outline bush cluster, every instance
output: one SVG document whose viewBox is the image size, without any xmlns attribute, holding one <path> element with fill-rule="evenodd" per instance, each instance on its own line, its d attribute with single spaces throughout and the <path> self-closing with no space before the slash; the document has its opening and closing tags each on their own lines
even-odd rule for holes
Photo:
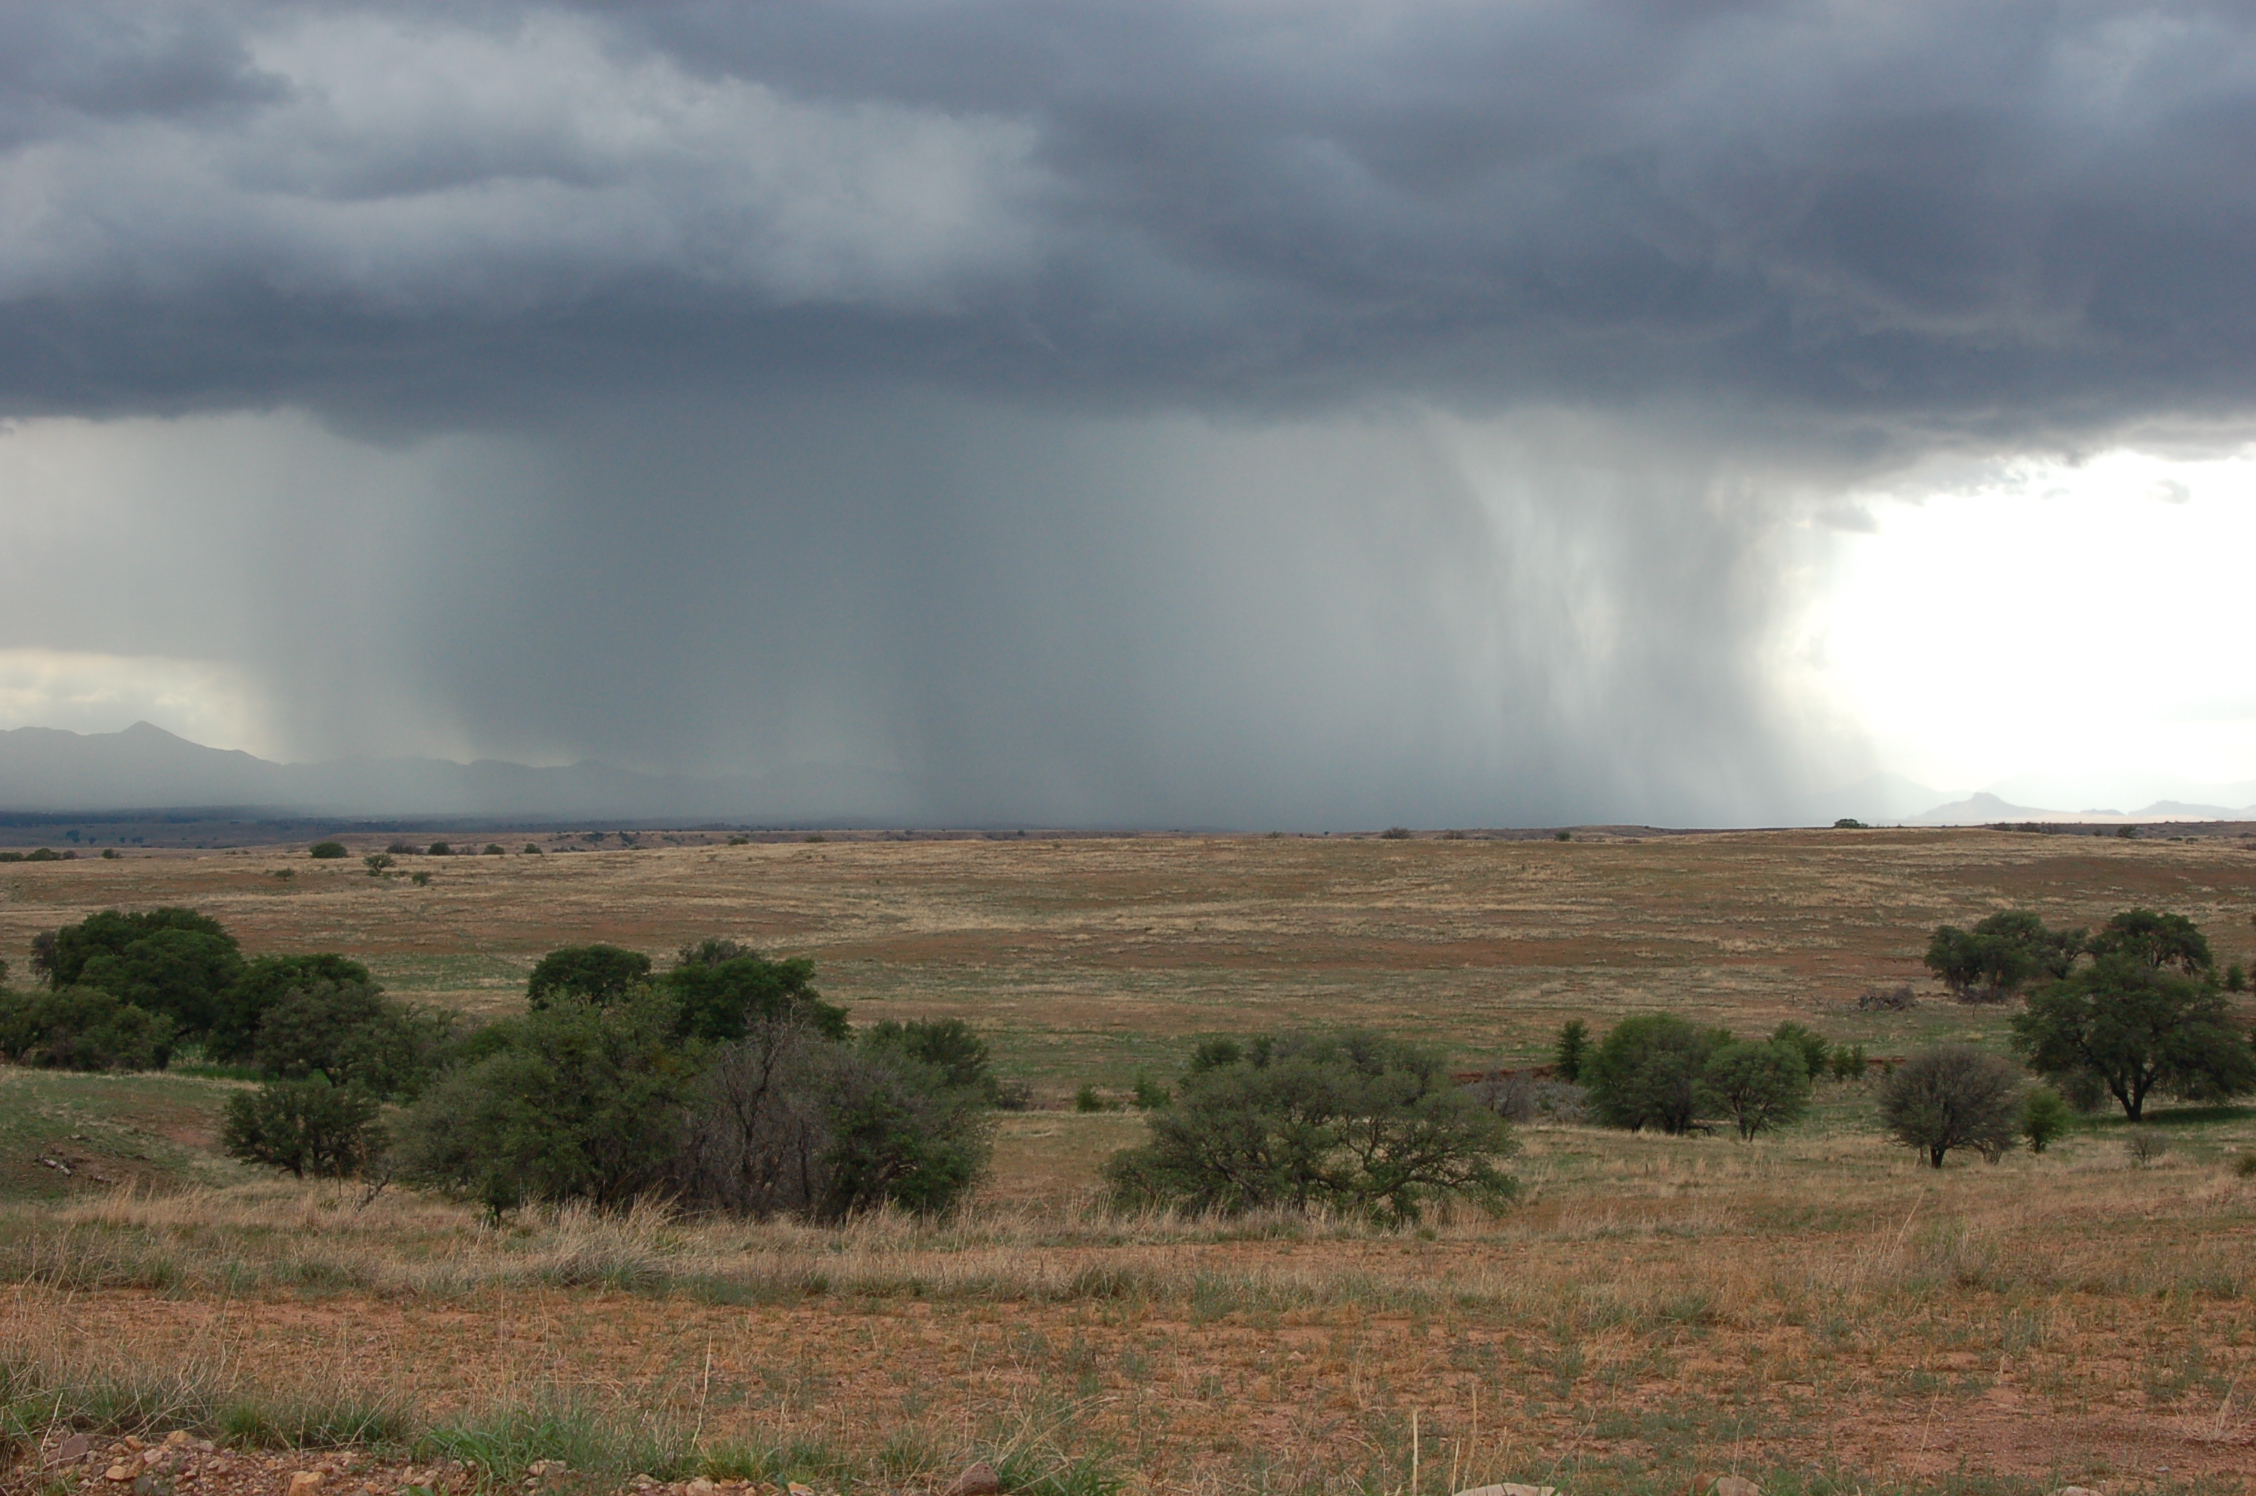
<svg viewBox="0 0 2256 1496">
<path fill-rule="evenodd" d="M 986 1166 L 989 1108 L 1023 1096 L 994 1077 L 985 1043 L 960 1019 L 884 1023 L 854 1035 L 843 1010 L 820 997 L 807 960 L 772 960 L 726 939 L 685 948 L 663 973 L 645 955 L 599 944 L 550 952 L 533 970 L 525 1016 L 472 1031 L 388 997 L 363 965 L 335 953 L 241 957 L 236 940 L 212 918 L 185 908 L 100 913 L 35 939 L 32 963 L 45 985 L 29 994 L 0 990 L 0 1053 L 21 1063 L 80 1069 L 160 1069 L 183 1047 L 256 1073 L 264 1083 L 229 1099 L 223 1141 L 234 1157 L 304 1176 L 342 1176 L 378 1169 L 478 1198 L 496 1213 L 529 1201 L 583 1199 L 606 1209 L 655 1192 L 699 1208 L 832 1219 L 882 1204 L 937 1211 L 960 1199 Z"/>
<path fill-rule="evenodd" d="M 674 967 L 653 978 L 646 958 L 603 945 L 554 952 L 535 969 L 527 1014 L 473 1034 L 458 1047 L 457 1062 L 401 1120 L 394 1162 L 406 1179 L 478 1199 L 495 1215 L 530 1201 L 583 1200 L 605 1209 L 657 1194 L 696 1209 L 755 1216 L 786 1214 L 827 1221 L 886 1205 L 930 1213 L 956 1204 L 980 1177 L 989 1154 L 988 1108 L 997 1092 L 984 1043 L 959 1019 L 879 1024 L 856 1037 L 843 1012 L 813 989 L 811 962 L 766 959 L 729 941 L 684 949 Z"/>
<path fill-rule="evenodd" d="M 1727 1116 L 1743 1139 L 1797 1121 L 1806 1112 L 1814 1080 L 1834 1063 L 1834 1052 L 1823 1039 L 1800 1024 L 1784 1023 L 1766 1040 L 1737 1040 L 1727 1029 L 1700 1027 L 1676 1015 L 1661 1013 L 1624 1020 L 1579 1061 L 1578 1074 L 1599 1120 L 1635 1131 L 1650 1127 L 1675 1136 L 1690 1132 L 1702 1114 Z M 1563 1032 L 1559 1052 L 1567 1052 L 1567 1035 Z"/>
<path fill-rule="evenodd" d="M 1228 1214 L 1271 1207 L 1321 1207 L 1390 1224 L 1415 1221 L 1434 1200 L 1463 1198 L 1493 1211 L 1516 1194 L 1517 1184 L 1495 1164 L 1517 1150 L 1508 1126 L 1452 1080 L 1438 1053 L 1370 1032 L 1331 1035 L 1292 1034 L 1203 1044 L 1173 1090 L 1173 1102 L 1147 1112 L 1148 1143 L 1116 1155 L 1105 1168 L 1116 1204 L 1124 1208 L 1174 1207 Z"/>
<path fill-rule="evenodd" d="M 2111 1096 L 2131 1121 L 2139 1121 L 2151 1096 L 2210 1102 L 2256 1091 L 2256 1038 L 2243 1031 L 2226 994 L 2234 990 L 2237 968 L 2228 968 L 2221 982 L 2209 943 L 2190 917 L 2137 907 L 2118 913 L 2097 931 L 2048 929 L 2034 913 L 2012 910 L 1991 914 L 1968 930 L 1946 925 L 1935 930 L 1925 962 L 1961 1000 L 1999 1002 L 2026 996 L 2026 1008 L 2011 1018 L 2014 1046 L 2030 1069 L 2052 1084 L 2051 1099 L 2079 1111 L 2097 1110 Z"/>
<path fill-rule="evenodd" d="M 1993 1162 L 2009 1150 L 2027 1115 L 2023 1086 L 2016 1068 L 2006 1059 L 1962 1044 L 1928 1048 L 1909 1057 L 1884 1082 L 1878 1107 L 1883 1125 L 1900 1141 L 1925 1153 L 1932 1167 L 1940 1169 L 1949 1150 L 1971 1146 Z"/>
</svg>

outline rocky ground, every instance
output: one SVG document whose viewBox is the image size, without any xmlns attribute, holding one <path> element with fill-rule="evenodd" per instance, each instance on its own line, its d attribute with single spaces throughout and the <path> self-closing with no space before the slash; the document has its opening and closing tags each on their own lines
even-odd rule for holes
<svg viewBox="0 0 2256 1496">
<path fill-rule="evenodd" d="M 84 1434 L 57 1429 L 42 1440 L 36 1458 L 24 1460 L 0 1480 L 0 1492 L 83 1492 L 87 1496 L 445 1496 L 495 1488 L 484 1471 L 459 1461 L 420 1463 L 352 1449 L 259 1451 L 232 1450 L 178 1430 L 158 1440 L 91 1438 Z M 625 1484 L 640 1496 L 817 1496 L 809 1486 L 698 1479 L 668 1483 L 640 1474 Z M 579 1486 L 562 1461 L 535 1461 L 521 1483 L 528 1492 Z M 968 1488 L 959 1496 L 983 1496 Z"/>
</svg>

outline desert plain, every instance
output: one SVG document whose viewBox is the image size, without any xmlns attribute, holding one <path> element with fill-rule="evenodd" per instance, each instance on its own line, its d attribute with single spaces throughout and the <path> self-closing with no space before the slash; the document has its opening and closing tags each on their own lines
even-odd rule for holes
<svg viewBox="0 0 2256 1496">
<path fill-rule="evenodd" d="M 249 953 L 337 950 L 364 962 L 396 997 L 489 1018 L 521 1007 L 526 972 L 549 948 L 605 940 L 654 955 L 715 934 L 817 962 L 817 985 L 856 1019 L 962 1016 L 1035 1105 L 997 1116 L 993 1172 L 972 1207 L 949 1219 L 869 1218 L 841 1228 L 532 1210 L 489 1223 L 473 1205 L 356 1183 L 294 1183 L 224 1158 L 216 1119 L 238 1081 L 214 1075 L 77 1076 L 0 1067 L 0 1342 L 10 1418 L 27 1440 L 58 1423 L 284 1445 L 346 1441 L 468 1463 L 487 1484 L 539 1483 L 614 1490 L 636 1474 L 801 1481 L 824 1491 L 934 1490 L 979 1457 L 1023 1491 L 1345 1492 L 1435 1496 L 1499 1480 L 1584 1492 L 1679 1492 L 1718 1472 L 1791 1492 L 2256 1490 L 2256 1225 L 2256 1106 L 2163 1107 L 2138 1129 L 2169 1146 L 2140 1160 L 2120 1116 L 2092 1116 L 2046 1152 L 1928 1167 L 1878 1128 L 1872 1079 L 1821 1084 L 1811 1118 L 1771 1137 L 1660 1137 L 1541 1121 L 1517 1129 L 1520 1200 L 1499 1217 L 1443 1212 L 1404 1232 L 1327 1219 L 1121 1217 L 1103 1206 L 1098 1165 L 1144 1132 L 1134 1110 L 1074 1111 L 1082 1087 L 1121 1103 L 1139 1077 L 1168 1081 L 1202 1036 L 1343 1025 L 1373 1026 L 1443 1047 L 1468 1071 L 1541 1064 L 1559 1025 L 1666 1009 L 1754 1036 L 1789 1018 L 1884 1059 L 1942 1039 L 2007 1049 L 2007 1010 L 1952 1003 L 1919 962 L 1931 929 L 2013 906 L 2071 926 L 2143 905 L 2195 918 L 2224 963 L 2256 963 L 2256 842 L 2236 836 L 2125 839 L 1976 830 L 1825 830 L 1529 839 L 1229 836 L 870 838 L 733 843 L 713 835 L 509 838 L 502 856 L 403 857 L 386 877 L 291 846 L 97 857 L 0 867 L 0 950 L 21 982 L 32 936 L 101 908 L 188 904 L 222 920 Z M 1909 1011 L 1860 1010 L 1859 995 L 1911 984 Z M 52 1482 L 27 1460 L 12 1486 Z"/>
</svg>

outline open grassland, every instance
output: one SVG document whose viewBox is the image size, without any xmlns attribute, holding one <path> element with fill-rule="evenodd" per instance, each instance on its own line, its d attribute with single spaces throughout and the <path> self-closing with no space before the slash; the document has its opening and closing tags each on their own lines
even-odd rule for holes
<svg viewBox="0 0 2256 1496">
<path fill-rule="evenodd" d="M 10 865 L 0 875 L 0 949 L 20 960 L 33 934 L 103 907 L 189 904 L 220 917 L 250 952 L 340 950 L 365 961 L 397 995 L 492 1015 L 520 1005 L 525 974 L 545 950 L 599 939 L 663 955 L 709 934 L 816 959 L 823 992 L 867 1019 L 959 1014 L 983 1030 L 1002 1065 L 1054 1099 L 1087 1082 L 1124 1089 L 1139 1069 L 1172 1070 L 1198 1035 L 1320 1023 L 1373 1023 L 1442 1044 L 1472 1064 L 1536 1058 L 1559 1022 L 1666 1008 L 1751 1031 L 1793 1016 L 1880 1054 L 1943 1032 L 1995 1035 L 1999 1015 L 1931 1006 L 1906 1018 L 1843 1011 L 1867 987 L 1926 981 L 1919 960 L 1932 927 L 2018 905 L 2054 924 L 2096 923 L 2134 903 L 2186 912 L 2204 927 L 2223 962 L 2256 960 L 2256 845 L 2219 839 L 2178 843 L 1979 832 L 1736 833 L 1569 842 L 1253 837 L 789 843 L 400 860 L 431 882 L 365 876 L 356 862 L 310 862 L 301 849 Z"/>
<path fill-rule="evenodd" d="M 500 1479 L 551 1455 L 604 1482 L 646 1468 L 813 1477 L 826 1487 L 923 1488 L 984 1453 L 1029 1489 L 1408 1492 L 1518 1478 L 1580 1491 L 1680 1492 L 1698 1470 L 1751 1473 L 1774 1492 L 2256 1489 L 2256 1180 L 2235 1167 L 2256 1145 L 2256 1110 L 2166 1109 L 2153 1125 L 2173 1146 L 2139 1166 L 2117 1120 L 2086 1121 L 2047 1154 L 1928 1170 L 1876 1134 L 1867 1086 L 1827 1084 L 1808 1124 L 1758 1142 L 1523 1128 L 1523 1201 L 1502 1218 L 1454 1217 L 1399 1235 L 1329 1221 L 1118 1219 L 1092 1207 L 1098 1162 L 1141 1135 L 1133 1114 L 1043 1110 L 1001 1118 L 993 1183 L 961 1220 L 869 1220 L 844 1230 L 543 1213 L 493 1226 L 443 1200 L 258 1178 L 211 1154 L 224 1079 L 0 1074 L 0 1347 L 12 1409 L 284 1438 L 373 1431 L 429 1449 L 482 1451 Z M 857 1017 L 964 1015 L 1047 1100 L 1172 1069 L 1197 1034 L 1356 1021 L 1435 1039 L 1470 1067 L 1537 1057 L 1557 1022 L 1668 1008 L 1757 1032 L 1788 1016 L 1884 1055 L 1945 1035 L 2001 1043 L 2004 1014 L 1928 999 L 1910 1014 L 1855 1014 L 1856 993 L 1912 980 L 1928 930 L 2012 904 L 2075 925 L 2138 902 L 2192 914 L 2229 962 L 2256 949 L 2256 851 L 2233 845 L 1896 832 L 1759 834 L 1574 843 L 1216 839 L 780 845 L 431 860 L 426 888 L 276 853 L 10 866 L 0 936 L 17 958 L 33 932 L 109 905 L 196 904 L 241 933 L 247 951 L 337 949 L 368 961 L 397 993 L 490 1014 L 509 1010 L 533 959 L 554 945 L 604 938 L 659 953 L 711 933 L 818 959 L 823 989 Z"/>
</svg>

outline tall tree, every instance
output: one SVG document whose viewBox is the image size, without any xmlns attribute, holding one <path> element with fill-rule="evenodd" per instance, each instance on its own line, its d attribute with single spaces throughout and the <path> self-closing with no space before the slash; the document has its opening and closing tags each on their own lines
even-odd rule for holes
<svg viewBox="0 0 2256 1496">
<path fill-rule="evenodd" d="M 2096 1077 L 2134 1121 L 2141 1118 L 2147 1097 L 2157 1092 L 2187 1099 L 2223 1098 L 2256 1090 L 2256 1049 L 2234 1025 L 2229 1003 L 2212 987 L 2189 978 L 2133 949 L 2119 948 L 2068 979 L 2039 992 L 2012 1022 L 2017 1045 L 2034 1071 L 2052 1078 Z"/>
<path fill-rule="evenodd" d="M 2214 970 L 2214 958 L 2207 940 L 2190 919 L 2181 915 L 2136 908 L 2115 915 L 2089 943 L 2091 951 L 2098 956 L 2122 955 L 2132 957 L 2150 967 L 2173 968 L 2190 979 Z"/>
<path fill-rule="evenodd" d="M 2083 930 L 2049 930 L 2035 914 L 2024 911 L 2001 911 L 1980 921 L 1969 931 L 1946 925 L 1935 930 L 1924 963 L 1963 1002 L 2005 1002 L 2038 977 L 2061 978 L 2067 976 L 2084 944 Z"/>
</svg>

